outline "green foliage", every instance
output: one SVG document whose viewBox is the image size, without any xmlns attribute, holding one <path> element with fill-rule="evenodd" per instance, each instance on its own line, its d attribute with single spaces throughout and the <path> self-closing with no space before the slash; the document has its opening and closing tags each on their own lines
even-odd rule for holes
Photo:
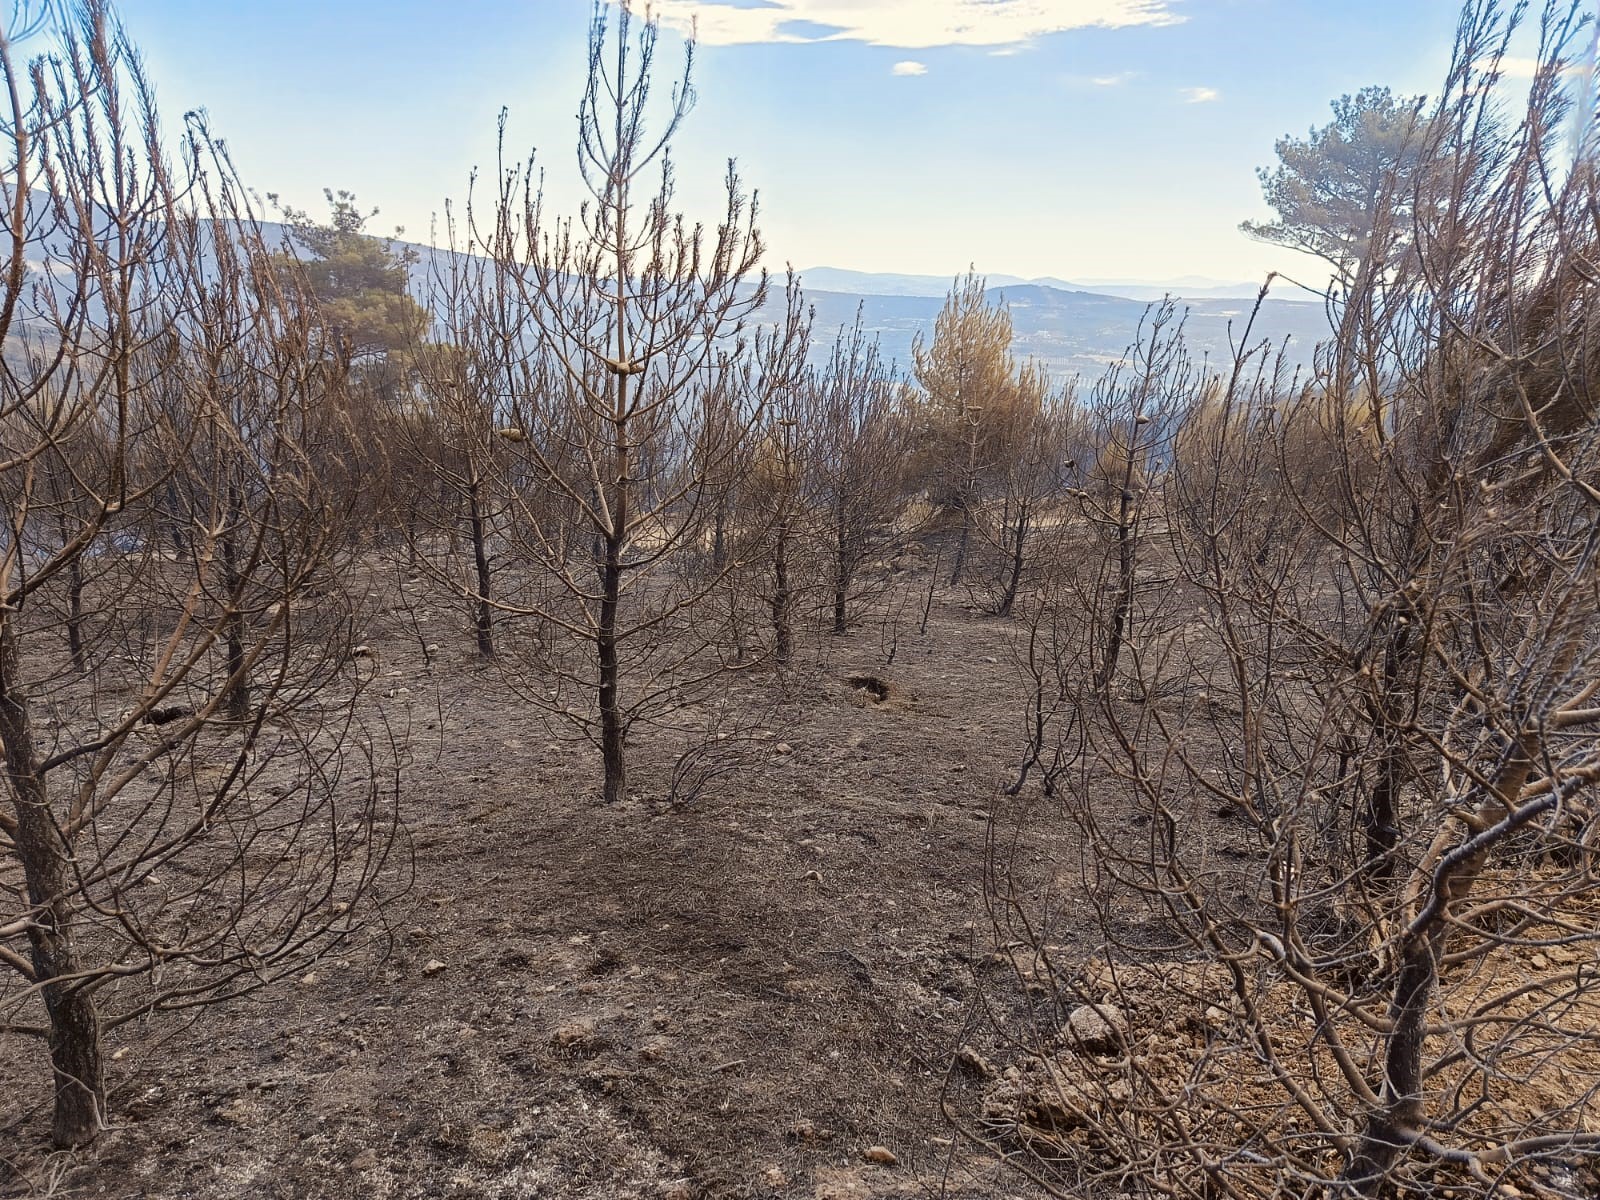
<svg viewBox="0 0 1600 1200">
<path fill-rule="evenodd" d="M 301 269 L 346 362 L 367 364 L 405 353 L 424 338 L 430 321 L 426 310 L 408 294 L 409 268 L 415 257 L 412 251 L 397 251 L 391 243 L 366 232 L 366 224 L 378 210 L 363 214 L 350 191 L 326 189 L 325 194 L 331 212 L 326 223 L 318 223 L 306 211 L 284 206 L 281 211 L 295 245 L 295 252 L 285 252 Z"/>
<path fill-rule="evenodd" d="M 1404 229 L 1413 206 L 1429 121 L 1421 113 L 1423 98 L 1396 98 L 1387 87 L 1368 87 L 1332 102 L 1334 120 L 1301 139 L 1286 136 L 1277 142 L 1278 167 L 1258 170 L 1265 200 L 1279 215 L 1275 222 L 1242 222 L 1240 229 L 1253 238 L 1312 254 L 1329 262 L 1346 278 L 1353 277 L 1359 264 L 1375 256 L 1386 259 L 1404 239 Z"/>
</svg>

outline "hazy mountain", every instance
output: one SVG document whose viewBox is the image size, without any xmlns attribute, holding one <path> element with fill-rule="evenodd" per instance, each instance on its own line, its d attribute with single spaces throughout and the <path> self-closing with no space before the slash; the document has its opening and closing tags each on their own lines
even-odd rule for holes
<svg viewBox="0 0 1600 1200">
<path fill-rule="evenodd" d="M 1170 281 L 1086 280 L 1072 286 L 1111 293 L 1132 299 L 1159 300 L 1168 295 L 1185 300 L 1214 299 L 1242 299 L 1253 300 L 1259 293 L 1261 282 L 1214 282 L 1204 283 L 1194 282 L 1195 276 Z M 1038 280 L 1036 282 L 1052 285 L 1060 281 Z"/>
<path fill-rule="evenodd" d="M 1189 275 L 1166 280 L 1086 279 L 1071 281 L 1049 276 L 1029 279 L 1007 275 L 988 275 L 986 280 L 991 287 L 1009 287 L 1026 283 L 1068 291 L 1095 292 L 1139 300 L 1158 300 L 1168 295 L 1183 299 L 1253 298 L 1259 293 L 1260 282 L 1232 282 L 1203 276 Z M 822 266 L 809 268 L 800 273 L 806 288 L 858 294 L 939 297 L 946 296 L 954 277 L 918 274 L 874 273 Z"/>
<path fill-rule="evenodd" d="M 955 277 L 918 274 L 873 273 L 832 267 L 813 267 L 800 272 L 802 284 L 808 293 L 814 290 L 859 295 L 927 297 L 942 298 L 949 292 Z M 1022 284 L 1027 281 L 1015 276 L 988 276 L 988 282 L 994 286 Z"/>
<path fill-rule="evenodd" d="M 1119 359 L 1133 342 L 1151 301 L 1165 294 L 1156 284 L 1123 285 L 1125 294 L 1097 291 L 1054 278 L 1027 281 L 1011 276 L 989 276 L 989 298 L 1008 305 L 1014 328 L 1014 351 L 1019 358 L 1036 357 L 1058 378 L 1076 374 L 1091 380 Z M 815 309 L 813 361 L 824 362 L 836 331 L 854 321 L 859 306 L 867 329 L 879 336 L 883 356 L 910 371 L 912 341 L 919 332 L 929 337 L 952 280 L 938 275 L 886 275 L 824 267 L 808 269 L 802 276 L 807 302 Z M 1171 283 L 1190 289 L 1178 304 L 1187 311 L 1187 338 L 1195 353 L 1216 362 L 1231 361 L 1230 336 L 1239 336 L 1258 288 L 1189 277 Z M 1268 299 L 1252 333 L 1252 341 L 1289 339 L 1289 361 L 1305 365 L 1315 344 L 1328 335 L 1326 316 L 1321 302 Z M 431 278 L 450 275 L 454 253 L 417 244 L 393 242 L 395 252 L 409 252 L 412 290 L 420 299 L 426 296 Z M 43 255 L 60 256 L 66 247 L 59 237 L 50 236 L 30 256 L 30 273 L 35 282 L 64 288 L 68 278 L 46 268 Z M 269 245 L 288 245 L 288 230 L 268 221 L 261 230 Z M 765 314 L 775 321 L 781 314 L 782 286 L 776 279 Z M 1203 294 L 1237 288 L 1244 296 Z"/>
<path fill-rule="evenodd" d="M 1061 281 L 1027 282 L 1010 276 L 990 276 L 989 297 L 1009 307 L 1014 329 L 1014 350 L 1019 358 L 1040 358 L 1054 375 L 1096 377 L 1121 357 L 1134 339 L 1151 302 L 1146 298 L 1089 291 Z M 884 359 L 896 361 L 909 371 L 912 341 L 919 331 L 929 337 L 952 280 L 931 276 L 874 274 L 821 267 L 801 274 L 806 300 L 815 309 L 813 361 L 824 362 L 837 330 L 852 323 L 860 306 L 865 327 L 878 335 Z M 1237 337 L 1249 315 L 1258 287 L 1250 287 L 1246 299 L 1223 296 L 1187 296 L 1177 303 L 1188 312 L 1186 335 L 1194 352 L 1218 362 L 1231 361 L 1230 328 Z M 1290 339 L 1289 360 L 1306 365 L 1316 343 L 1328 335 L 1327 320 L 1322 303 L 1268 299 L 1257 321 L 1252 341 Z M 424 295 L 430 273 L 448 273 L 451 254 L 445 251 L 396 243 L 396 248 L 415 251 L 411 274 L 414 292 Z M 775 278 L 765 314 L 775 321 L 781 316 L 782 282 Z"/>
<path fill-rule="evenodd" d="M 1014 329 L 1013 349 L 1018 358 L 1037 357 L 1058 377 L 1077 375 L 1092 380 L 1120 358 L 1135 339 L 1151 304 L 1141 299 L 1024 283 L 989 288 L 988 297 L 1009 307 Z M 824 355 L 835 331 L 853 321 L 859 305 L 865 327 L 878 335 L 883 355 L 910 370 L 912 341 L 919 331 L 930 337 L 944 297 L 860 294 L 807 289 L 805 298 L 815 308 L 814 335 L 818 353 Z M 1253 304 L 1252 300 L 1202 297 L 1178 303 L 1187 313 L 1185 336 L 1195 355 L 1217 363 L 1232 362 L 1232 342 L 1241 336 Z M 1252 331 L 1252 342 L 1288 340 L 1288 360 L 1297 365 L 1308 364 L 1315 345 L 1329 333 L 1322 304 L 1268 299 Z"/>
</svg>

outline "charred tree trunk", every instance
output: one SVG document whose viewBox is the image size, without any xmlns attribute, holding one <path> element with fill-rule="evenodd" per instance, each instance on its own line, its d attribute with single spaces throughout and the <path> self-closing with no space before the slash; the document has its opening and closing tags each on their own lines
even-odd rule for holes
<svg viewBox="0 0 1600 1200">
<path fill-rule="evenodd" d="M 68 607 L 66 625 L 69 652 L 72 668 L 81 673 L 87 669 L 83 631 L 84 620 L 83 607 L 83 596 L 85 584 L 81 554 L 74 554 L 68 564 Z"/>
<path fill-rule="evenodd" d="M 952 572 L 950 578 L 950 586 L 957 586 L 961 582 L 969 543 L 972 523 L 972 496 L 969 492 L 961 498 L 962 525 L 955 551 Z"/>
<path fill-rule="evenodd" d="M 713 531 L 712 560 L 713 572 L 719 576 L 727 567 L 727 540 L 726 536 L 727 516 L 727 502 L 725 497 L 718 501 L 715 513 Z"/>
<path fill-rule="evenodd" d="M 962 526 L 954 557 L 950 582 L 951 586 L 959 586 L 963 574 L 974 517 L 974 509 L 978 501 L 977 472 L 978 450 L 978 409 L 963 407 L 963 420 L 968 429 L 967 458 L 959 500 L 962 513 Z"/>
<path fill-rule="evenodd" d="M 65 625 L 71 667 L 81 674 L 87 669 L 84 642 L 83 597 L 85 583 L 82 559 L 84 548 L 80 547 L 71 553 L 66 563 L 67 591 L 67 607 Z M 73 542 L 74 534 L 65 510 L 65 486 L 56 470 L 49 471 L 52 493 L 57 503 L 64 506 L 57 512 L 57 534 L 64 553 Z"/>
<path fill-rule="evenodd" d="M 167 504 L 167 511 L 163 513 L 161 523 L 166 529 L 173 546 L 174 554 L 178 561 L 185 561 L 189 553 L 189 544 L 184 524 L 180 518 L 181 507 L 178 489 L 174 483 L 168 482 L 165 489 Z"/>
<path fill-rule="evenodd" d="M 626 779 L 625 744 L 626 728 L 620 701 L 620 660 L 617 635 L 622 569 L 620 539 L 608 536 L 604 541 L 604 557 L 602 565 L 602 595 L 596 643 L 599 675 L 598 693 L 601 727 L 601 746 L 604 769 L 604 800 L 608 803 L 620 802 L 625 797 Z"/>
<path fill-rule="evenodd" d="M 1387 1039 L 1382 1106 L 1372 1113 L 1342 1181 L 1358 1195 L 1368 1196 L 1376 1193 L 1410 1143 L 1407 1133 L 1419 1129 L 1424 1110 L 1422 1095 L 1422 1064 L 1428 1003 L 1438 974 L 1432 938 L 1420 937 L 1405 950 L 1389 1013 L 1395 1024 Z"/>
<path fill-rule="evenodd" d="M 919 636 L 926 636 L 939 575 L 940 557 L 937 553 L 934 565 L 930 572 L 927 592 L 925 594 L 923 608 L 919 628 Z"/>
<path fill-rule="evenodd" d="M 1013 537 L 1007 580 L 995 613 L 999 616 L 1009 616 L 1014 606 L 1025 561 L 1025 547 L 1029 526 L 1029 517 L 1027 505 L 1019 505 Z"/>
<path fill-rule="evenodd" d="M 224 618 L 225 664 L 227 675 L 226 712 L 231 721 L 243 722 L 249 718 L 251 694 L 244 644 L 244 628 L 242 584 L 238 561 L 237 533 L 242 507 L 242 501 L 235 487 L 230 487 L 226 528 L 220 540 L 223 572 L 224 592 L 227 598 L 228 610 Z"/>
<path fill-rule="evenodd" d="M 626 722 L 620 694 L 620 645 L 619 632 L 625 548 L 630 515 L 631 453 L 627 375 L 619 371 L 614 376 L 616 389 L 613 409 L 615 490 L 608 508 L 608 524 L 596 532 L 601 590 L 600 617 L 596 633 L 598 696 L 604 776 L 603 797 L 606 803 L 619 803 L 626 797 Z M 618 315 L 618 362 L 627 362 L 625 324 Z M 626 290 L 621 282 L 617 283 L 619 296 Z"/>
<path fill-rule="evenodd" d="M 847 632 L 849 590 L 854 570 L 854 563 L 845 515 L 841 504 L 835 514 L 836 529 L 833 592 L 833 625 L 832 630 L 835 635 L 843 635 Z"/>
<path fill-rule="evenodd" d="M 1095 680 L 1095 688 L 1103 693 L 1114 679 L 1132 607 L 1135 583 L 1135 528 L 1134 497 L 1132 491 L 1125 487 L 1119 498 L 1117 533 L 1118 561 L 1117 591 L 1111 621 L 1103 651 L 1102 664 Z"/>
<path fill-rule="evenodd" d="M 774 584 L 771 607 L 775 638 L 775 660 L 779 666 L 788 666 L 792 659 L 792 613 L 793 599 L 789 581 L 789 565 L 788 558 L 789 526 L 786 518 L 778 521 L 773 554 Z"/>
<path fill-rule="evenodd" d="M 468 492 L 469 523 L 475 567 L 474 626 L 478 656 L 484 659 L 493 659 L 495 655 L 492 631 L 491 578 L 485 522 L 482 509 L 482 480 L 474 467 L 469 478 Z"/>
<path fill-rule="evenodd" d="M 32 734 L 28 700 L 20 679 L 20 656 L 11 622 L 0 616 L 0 738 L 4 744 L 5 771 L 15 807 L 15 847 L 22 864 L 31 914 L 29 934 L 32 970 L 49 1020 L 49 1047 L 55 1083 L 53 1141 L 60 1147 L 82 1146 L 94 1140 L 103 1124 L 104 1088 L 99 1016 L 91 994 L 72 981 L 82 972 L 73 937 L 72 910 L 67 901 L 71 854 L 50 811 L 46 781 L 38 772 L 39 756 Z"/>
<path fill-rule="evenodd" d="M 1385 650 L 1383 672 L 1383 692 L 1373 713 L 1376 737 L 1379 747 L 1376 776 L 1368 792 L 1362 818 L 1366 849 L 1364 868 L 1368 878 L 1385 888 L 1392 882 L 1395 872 L 1393 852 L 1400 839 L 1398 800 L 1405 770 L 1405 751 L 1399 725 L 1404 718 L 1393 711 L 1404 699 L 1404 677 L 1411 654 L 1410 625 L 1402 625 L 1392 631 Z"/>
<path fill-rule="evenodd" d="M 1391 999 L 1380 1103 L 1369 1116 L 1361 1139 L 1340 1181 L 1352 1192 L 1365 1197 L 1379 1194 L 1401 1157 L 1425 1129 L 1424 1062 L 1430 1002 L 1438 977 L 1438 967 L 1455 914 L 1474 889 L 1495 843 L 1554 806 L 1557 791 L 1519 807 L 1516 801 L 1542 748 L 1538 744 L 1513 748 L 1502 762 L 1491 785 L 1484 790 L 1470 817 L 1461 822 L 1469 832 L 1465 840 L 1451 847 L 1444 831 L 1435 838 L 1426 859 L 1437 864 L 1431 872 L 1432 884 L 1400 944 L 1400 965 Z M 1574 642 L 1557 669 L 1566 669 L 1577 649 Z"/>
</svg>

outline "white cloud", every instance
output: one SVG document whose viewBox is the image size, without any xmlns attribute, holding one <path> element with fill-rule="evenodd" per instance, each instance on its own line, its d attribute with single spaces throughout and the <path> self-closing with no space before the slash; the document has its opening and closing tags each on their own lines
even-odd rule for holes
<svg viewBox="0 0 1600 1200">
<path fill-rule="evenodd" d="M 896 76 L 920 76 L 927 73 L 927 66 L 920 62 L 907 60 L 895 63 L 892 68 L 892 74 Z"/>
<path fill-rule="evenodd" d="M 1473 66 L 1480 71 L 1487 71 L 1497 66 L 1502 75 L 1509 78 L 1523 78 L 1530 79 L 1535 75 L 1539 60 L 1531 57 L 1517 56 L 1503 56 L 1497 64 L 1491 60 L 1476 61 Z"/>
<path fill-rule="evenodd" d="M 1091 77 L 1090 82 L 1096 87 L 1116 87 L 1131 81 L 1137 73 L 1128 69 L 1114 74 Z"/>
<path fill-rule="evenodd" d="M 1201 86 L 1178 89 L 1187 104 L 1197 104 L 1211 102 L 1220 99 L 1220 91 L 1212 87 Z"/>
<path fill-rule="evenodd" d="M 779 42 L 797 43 L 850 40 L 881 46 L 914 49 L 956 45 L 1005 46 L 1044 35 L 1080 28 L 1175 24 L 1184 19 L 1172 10 L 1175 0 L 762 0 L 753 7 L 748 0 L 654 0 L 651 9 L 665 25 L 687 33 L 694 27 L 702 44 L 713 45 Z"/>
<path fill-rule="evenodd" d="M 1529 56 L 1505 55 L 1497 60 L 1485 59 L 1475 61 L 1473 65 L 1476 70 L 1486 72 L 1495 68 L 1504 79 L 1533 79 L 1541 63 L 1537 58 Z M 1560 74 L 1564 76 L 1580 75 L 1586 68 L 1585 64 L 1563 63 L 1558 69 Z"/>
</svg>

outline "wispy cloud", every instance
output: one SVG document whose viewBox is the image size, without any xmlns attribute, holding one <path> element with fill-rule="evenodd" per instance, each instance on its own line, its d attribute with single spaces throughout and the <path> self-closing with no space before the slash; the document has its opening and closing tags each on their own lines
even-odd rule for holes
<svg viewBox="0 0 1600 1200">
<path fill-rule="evenodd" d="M 1536 57 L 1527 56 L 1505 55 L 1496 60 L 1484 59 L 1473 62 L 1475 69 L 1486 72 L 1495 68 L 1504 79 L 1533 79 L 1541 63 Z M 1558 69 L 1560 74 L 1566 76 L 1578 75 L 1586 69 L 1585 65 L 1568 62 L 1563 62 Z"/>
<path fill-rule="evenodd" d="M 1083 28 L 1176 24 L 1184 19 L 1172 9 L 1175 0 L 762 0 L 754 6 L 749 0 L 655 0 L 652 9 L 665 25 L 687 32 L 693 27 L 704 45 L 725 45 L 774 42 L 800 43 L 851 40 L 881 46 L 914 49 L 959 45 L 1005 46 L 1048 34 Z"/>
<path fill-rule="evenodd" d="M 1136 77 L 1137 73 L 1131 70 L 1126 70 L 1112 74 L 1094 76 L 1088 81 L 1097 87 L 1117 87 L 1129 82 Z"/>
<path fill-rule="evenodd" d="M 908 60 L 895 63 L 892 68 L 892 74 L 896 76 L 921 76 L 927 73 L 927 66 L 920 62 Z"/>
<path fill-rule="evenodd" d="M 1185 103 L 1192 104 L 1197 104 L 1217 101 L 1221 95 L 1220 91 L 1214 87 L 1200 86 L 1179 89 L 1179 94 L 1184 97 Z"/>
</svg>

